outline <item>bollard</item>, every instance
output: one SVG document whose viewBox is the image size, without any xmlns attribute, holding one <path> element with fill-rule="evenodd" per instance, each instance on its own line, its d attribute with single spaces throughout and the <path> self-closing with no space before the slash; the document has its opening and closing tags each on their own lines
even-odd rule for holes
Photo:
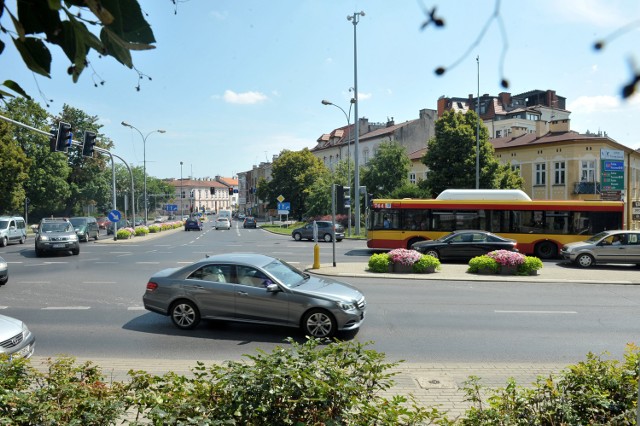
<svg viewBox="0 0 640 426">
<path fill-rule="evenodd" d="M 312 269 L 319 269 L 320 267 L 320 249 L 318 244 L 316 243 L 314 247 L 314 259 Z"/>
</svg>

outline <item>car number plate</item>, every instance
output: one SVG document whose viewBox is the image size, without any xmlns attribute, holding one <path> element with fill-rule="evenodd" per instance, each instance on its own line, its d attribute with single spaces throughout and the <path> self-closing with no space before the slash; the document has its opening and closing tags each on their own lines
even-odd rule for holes
<svg viewBox="0 0 640 426">
<path fill-rule="evenodd" d="M 54 243 L 53 248 L 64 248 L 65 246 L 65 244 L 55 244 Z"/>
</svg>

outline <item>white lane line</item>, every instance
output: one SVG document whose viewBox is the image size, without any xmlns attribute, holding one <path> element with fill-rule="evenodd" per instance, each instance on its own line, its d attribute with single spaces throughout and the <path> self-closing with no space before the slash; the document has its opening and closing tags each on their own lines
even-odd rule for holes
<svg viewBox="0 0 640 426">
<path fill-rule="evenodd" d="M 95 263 L 100 264 L 116 264 L 119 262 L 113 262 L 103 261 L 99 261 Z"/>
<path fill-rule="evenodd" d="M 91 309 L 91 307 L 85 306 L 69 306 L 65 307 L 46 307 L 40 309 L 42 310 L 87 310 Z"/>
<path fill-rule="evenodd" d="M 527 311 L 505 310 L 495 310 L 494 313 L 515 313 L 520 314 L 518 313 L 527 314 L 577 314 L 577 311 Z"/>
<path fill-rule="evenodd" d="M 0 310 L 3 310 L 8 308 L 8 306 L 0 306 Z"/>
<path fill-rule="evenodd" d="M 51 281 L 18 281 L 18 284 L 51 284 Z"/>
<path fill-rule="evenodd" d="M 84 281 L 81 283 L 86 284 L 117 284 L 117 282 L 107 281 Z"/>
<path fill-rule="evenodd" d="M 137 311 L 144 310 L 146 309 L 142 306 L 136 306 L 132 307 L 128 307 L 127 310 L 130 311 Z"/>
</svg>

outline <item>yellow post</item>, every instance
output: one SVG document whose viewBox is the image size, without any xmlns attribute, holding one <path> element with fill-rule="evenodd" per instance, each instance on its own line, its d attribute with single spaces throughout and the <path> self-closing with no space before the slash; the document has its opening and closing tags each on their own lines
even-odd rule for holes
<svg viewBox="0 0 640 426">
<path fill-rule="evenodd" d="M 318 244 L 316 243 L 314 246 L 314 259 L 312 269 L 319 269 L 320 267 L 320 249 Z"/>
</svg>

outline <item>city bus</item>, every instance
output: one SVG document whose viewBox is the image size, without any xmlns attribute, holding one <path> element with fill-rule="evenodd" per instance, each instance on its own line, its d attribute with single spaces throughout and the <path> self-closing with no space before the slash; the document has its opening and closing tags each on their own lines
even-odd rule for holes
<svg viewBox="0 0 640 426">
<path fill-rule="evenodd" d="M 485 230 L 517 241 L 520 252 L 547 259 L 556 257 L 563 245 L 570 242 L 586 240 L 589 236 L 605 230 L 624 229 L 624 201 L 596 201 L 532 200 L 521 190 L 445 190 L 437 199 L 373 199 L 367 221 L 367 247 L 374 249 L 410 248 L 417 241 L 436 239 L 455 230 L 468 229 Z"/>
</svg>

